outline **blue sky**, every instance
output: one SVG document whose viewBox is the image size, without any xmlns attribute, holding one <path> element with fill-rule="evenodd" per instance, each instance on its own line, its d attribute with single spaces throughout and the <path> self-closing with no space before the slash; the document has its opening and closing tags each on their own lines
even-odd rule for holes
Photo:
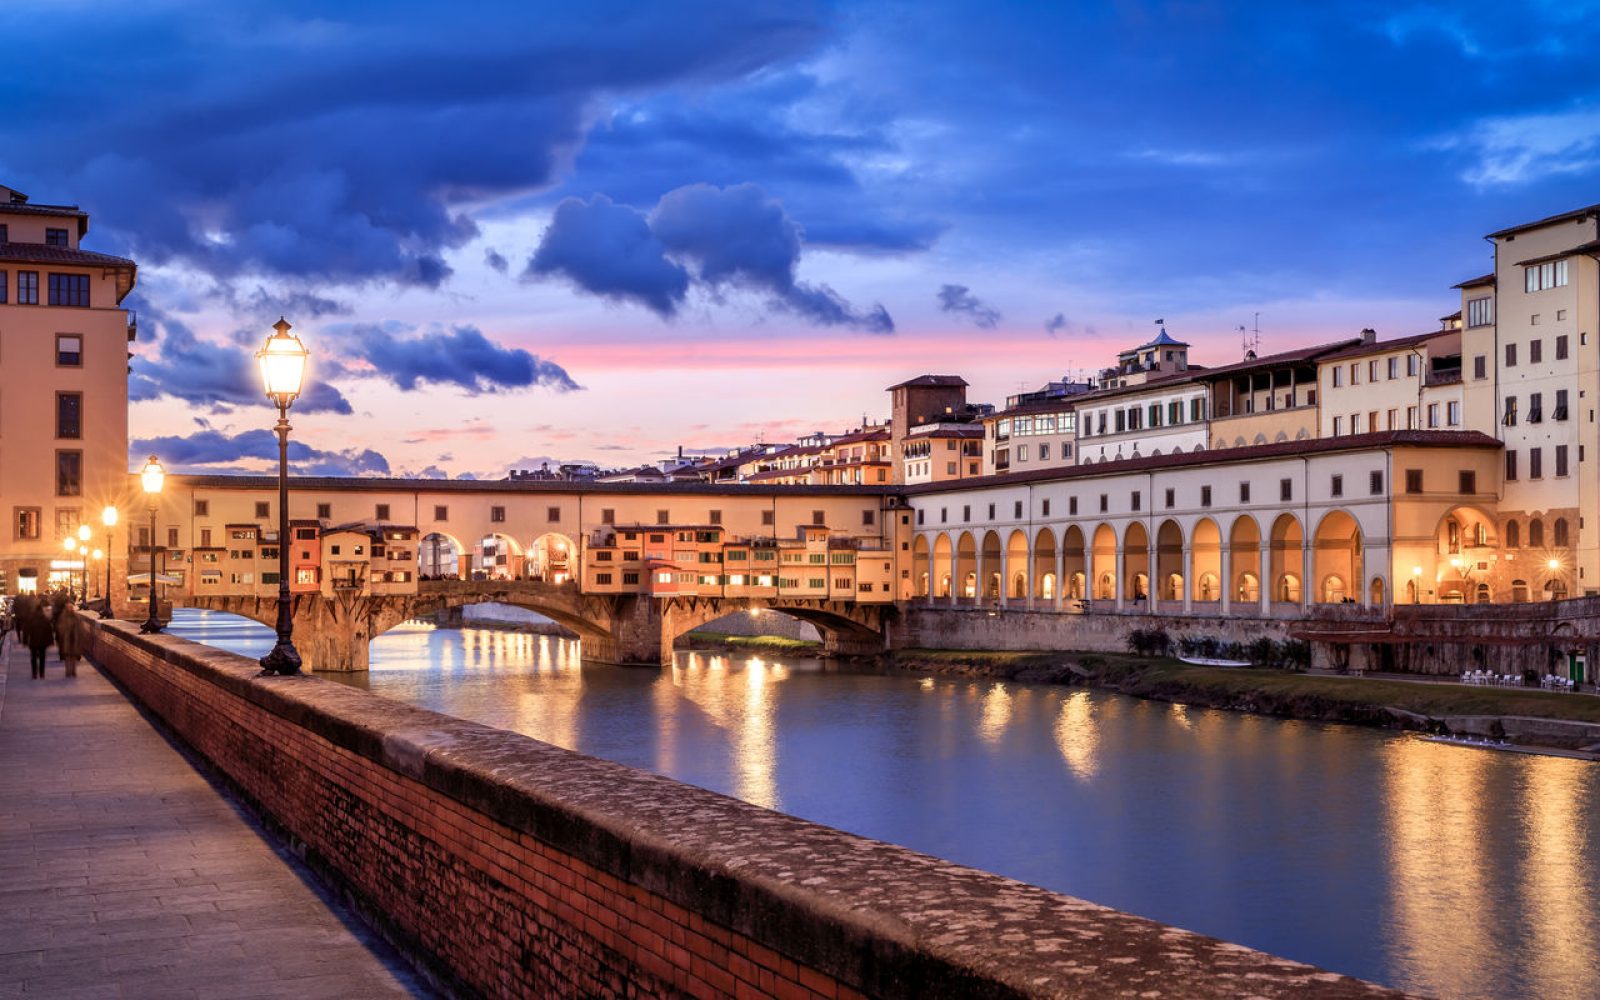
<svg viewBox="0 0 1600 1000">
<path fill-rule="evenodd" d="M 0 26 L 14 42 L 0 75 L 10 105 L 0 130 L 0 179 L 42 201 L 77 201 L 94 216 L 89 245 L 141 261 L 132 425 L 137 455 L 164 446 L 188 468 L 259 469 L 269 456 L 256 432 L 271 425 L 247 358 L 281 311 L 313 349 L 317 382 L 296 409 L 302 468 L 326 472 L 497 475 L 544 458 L 623 463 L 843 426 L 887 411 L 883 386 L 923 371 L 961 372 L 982 400 L 1105 362 L 1164 318 L 1202 363 L 1228 363 L 1257 311 L 1269 351 L 1373 326 L 1386 336 L 1423 331 L 1457 306 L 1449 285 L 1488 268 L 1484 232 L 1600 199 L 1600 18 L 1595 4 L 1162 3 L 570 4 L 375 2 L 238 4 L 13 0 L 0 8 Z"/>
</svg>

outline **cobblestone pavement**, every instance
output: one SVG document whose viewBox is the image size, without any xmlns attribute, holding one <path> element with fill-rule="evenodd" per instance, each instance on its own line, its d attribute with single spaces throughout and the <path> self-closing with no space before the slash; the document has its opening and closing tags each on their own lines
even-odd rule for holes
<svg viewBox="0 0 1600 1000">
<path fill-rule="evenodd" d="M 324 893 L 307 872 L 143 718 L 127 699 L 85 660 L 75 678 L 67 678 L 53 651 L 45 680 L 30 680 L 27 651 L 7 637 L 0 679 L 0 998 L 308 998 L 422 997 L 432 995 L 404 962 Z"/>
</svg>

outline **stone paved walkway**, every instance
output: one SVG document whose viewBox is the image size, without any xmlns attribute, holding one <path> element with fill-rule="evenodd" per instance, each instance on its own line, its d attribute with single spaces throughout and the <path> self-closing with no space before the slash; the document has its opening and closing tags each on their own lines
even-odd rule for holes
<svg viewBox="0 0 1600 1000">
<path fill-rule="evenodd" d="M 315 998 L 419 997 L 432 995 L 403 961 L 314 886 L 309 875 L 143 718 L 123 695 L 86 662 L 67 680 L 53 650 L 46 680 L 30 680 L 27 652 L 7 638 L 0 687 L 0 998 Z"/>
</svg>

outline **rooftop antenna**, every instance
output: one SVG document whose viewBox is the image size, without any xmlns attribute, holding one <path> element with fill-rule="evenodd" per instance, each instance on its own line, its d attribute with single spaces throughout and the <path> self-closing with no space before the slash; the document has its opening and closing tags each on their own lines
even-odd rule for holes
<svg viewBox="0 0 1600 1000">
<path fill-rule="evenodd" d="M 1236 330 L 1240 333 L 1243 353 L 1248 357 L 1258 355 L 1260 346 L 1259 312 L 1255 312 L 1254 329 L 1248 329 L 1242 325 L 1237 325 Z"/>
</svg>

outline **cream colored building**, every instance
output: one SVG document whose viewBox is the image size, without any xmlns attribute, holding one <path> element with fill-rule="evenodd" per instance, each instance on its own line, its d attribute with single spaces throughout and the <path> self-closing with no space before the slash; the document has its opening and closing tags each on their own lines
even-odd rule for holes
<svg viewBox="0 0 1600 1000">
<path fill-rule="evenodd" d="M 1318 362 L 1320 409 L 1320 437 L 1336 437 L 1396 430 L 1457 430 L 1466 428 L 1461 375 L 1461 333 L 1447 330 L 1380 342 L 1366 330 L 1361 343 L 1323 356 Z"/>
<path fill-rule="evenodd" d="M 1129 387 L 1102 390 L 1075 399 L 1077 463 L 1105 462 L 1202 450 L 1208 445 L 1209 394 L 1205 384 L 1196 380 L 1197 371 L 1154 376 Z"/>
<path fill-rule="evenodd" d="M 0 538 L 0 591 L 11 594 L 45 588 L 83 571 L 81 563 L 68 558 L 62 543 L 84 522 L 93 527 L 92 546 L 106 547 L 100 512 L 108 505 L 123 506 L 127 484 L 128 345 L 135 337 L 134 317 L 120 305 L 135 284 L 136 266 L 132 261 L 86 250 L 79 244 L 88 232 L 88 216 L 75 206 L 36 204 L 17 191 L 0 186 L 0 503 L 11 522 Z M 90 591 L 104 587 L 104 566 L 88 567 Z M 122 559 L 117 556 L 114 577 L 122 578 Z"/>
</svg>

